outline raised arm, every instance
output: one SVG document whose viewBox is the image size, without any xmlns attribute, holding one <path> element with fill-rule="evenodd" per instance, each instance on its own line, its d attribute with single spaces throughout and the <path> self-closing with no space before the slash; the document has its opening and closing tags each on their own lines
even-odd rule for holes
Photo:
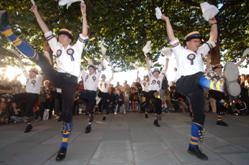
<svg viewBox="0 0 249 165">
<path fill-rule="evenodd" d="M 235 64 L 238 66 L 239 66 L 246 60 L 248 55 L 249 55 L 249 48 L 245 49 L 239 62 Z"/>
<path fill-rule="evenodd" d="M 166 58 L 165 61 L 165 65 L 164 65 L 162 70 L 161 73 L 162 74 L 166 76 L 166 73 L 168 69 L 169 58 Z"/>
<path fill-rule="evenodd" d="M 86 9 L 86 5 L 84 1 L 82 1 L 80 6 L 81 10 L 82 18 L 82 33 L 83 37 L 87 37 L 88 35 L 88 25 L 87 20 Z"/>
<path fill-rule="evenodd" d="M 44 34 L 45 33 L 49 31 L 49 29 L 42 18 L 38 10 L 36 5 L 33 5 L 30 10 L 33 12 L 36 19 L 40 27 Z"/>
<path fill-rule="evenodd" d="M 147 64 L 146 68 L 147 66 L 148 71 L 150 71 L 152 64 L 152 63 L 151 59 L 147 56 L 145 56 L 146 66 Z"/>
<path fill-rule="evenodd" d="M 211 27 L 210 32 L 209 42 L 210 41 L 212 41 L 216 43 L 217 42 L 218 34 L 217 22 L 215 18 L 210 18 L 212 19 L 208 19 L 210 20 L 208 21 Z"/>
<path fill-rule="evenodd" d="M 165 24 L 166 28 L 167 34 L 170 41 L 174 41 L 176 39 L 174 34 L 172 26 L 170 22 L 169 17 L 168 17 L 163 14 L 161 19 L 164 21 L 165 21 L 166 25 Z"/>
</svg>

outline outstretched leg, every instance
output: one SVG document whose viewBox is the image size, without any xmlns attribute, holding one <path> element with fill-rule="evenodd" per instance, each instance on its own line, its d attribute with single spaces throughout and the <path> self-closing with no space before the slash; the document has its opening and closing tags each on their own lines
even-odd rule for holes
<svg viewBox="0 0 249 165">
<path fill-rule="evenodd" d="M 199 82 L 200 85 L 205 88 L 222 92 L 226 92 L 230 95 L 235 97 L 239 95 L 241 91 L 240 86 L 238 83 L 239 73 L 238 67 L 234 63 L 230 62 L 229 62 L 225 65 L 224 70 L 224 79 L 220 79 L 216 81 L 217 80 L 212 80 L 208 77 L 204 75 L 200 77 Z"/>
<path fill-rule="evenodd" d="M 30 58 L 35 58 L 36 54 L 33 48 L 26 42 L 22 40 L 14 34 L 10 26 L 9 27 L 7 12 L 5 10 L 1 10 L 0 13 L 0 30 L 3 36 L 4 35 L 10 42 L 14 43 L 13 44 L 17 49 L 20 53 Z"/>
</svg>

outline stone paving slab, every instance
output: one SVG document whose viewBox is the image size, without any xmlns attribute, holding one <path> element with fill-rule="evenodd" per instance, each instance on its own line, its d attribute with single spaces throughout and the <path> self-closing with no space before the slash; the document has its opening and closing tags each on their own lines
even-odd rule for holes
<svg viewBox="0 0 249 165">
<path fill-rule="evenodd" d="M 230 127 L 223 127 L 215 125 L 216 119 L 216 115 L 211 113 L 207 114 L 205 126 L 207 131 L 204 143 L 200 145 L 201 149 L 209 156 L 209 161 L 202 161 L 186 152 L 190 136 L 190 129 L 191 119 L 188 114 L 180 113 L 164 113 L 160 122 L 161 128 L 153 127 L 154 114 L 150 114 L 147 120 L 142 113 L 129 113 L 125 115 L 120 114 L 116 115 L 111 114 L 107 116 L 107 121 L 102 121 L 102 115 L 96 115 L 91 134 L 85 134 L 84 129 L 87 124 L 87 118 L 83 115 L 74 117 L 74 126 L 66 159 L 61 162 L 56 162 L 55 158 L 61 138 L 60 135 L 61 122 L 57 122 L 56 120 L 38 121 L 34 123 L 34 130 L 27 134 L 23 133 L 24 126 L 23 123 L 0 126 L 0 165 L 54 165 L 58 164 L 63 165 L 166 165 L 240 165 L 249 165 L 249 116 L 233 116 L 227 115 L 225 118 Z"/>
</svg>

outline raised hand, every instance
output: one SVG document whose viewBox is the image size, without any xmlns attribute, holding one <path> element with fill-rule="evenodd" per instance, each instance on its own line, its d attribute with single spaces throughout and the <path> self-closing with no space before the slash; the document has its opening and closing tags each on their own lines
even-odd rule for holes
<svg viewBox="0 0 249 165">
<path fill-rule="evenodd" d="M 37 6 L 36 5 L 32 5 L 32 8 L 31 6 L 30 11 L 34 13 L 37 12 Z"/>
<path fill-rule="evenodd" d="M 167 21 L 169 18 L 163 14 L 162 14 L 161 18 L 163 21 Z"/>
<path fill-rule="evenodd" d="M 208 20 L 208 21 L 210 25 L 217 24 L 217 21 L 215 17 L 212 18 Z"/>
<path fill-rule="evenodd" d="M 84 1 L 82 1 L 80 5 L 80 7 L 82 15 L 86 14 L 86 5 Z"/>
</svg>

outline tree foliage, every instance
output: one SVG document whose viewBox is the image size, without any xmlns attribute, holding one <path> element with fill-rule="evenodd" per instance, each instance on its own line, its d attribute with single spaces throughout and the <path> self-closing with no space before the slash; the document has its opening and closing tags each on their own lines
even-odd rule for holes
<svg viewBox="0 0 249 165">
<path fill-rule="evenodd" d="M 147 40 L 151 40 L 153 44 L 152 51 L 153 59 L 163 46 L 167 46 L 167 41 L 164 22 L 155 19 L 155 7 L 159 6 L 170 18 L 176 35 L 181 41 L 187 33 L 194 30 L 201 31 L 207 39 L 210 27 L 207 22 L 202 18 L 202 14 L 199 5 L 199 0 L 131 0 L 86 0 L 87 8 L 87 14 L 89 25 L 91 40 L 88 45 L 88 48 L 83 55 L 91 58 L 97 58 L 100 56 L 99 43 L 103 42 L 107 49 L 107 54 L 110 58 L 113 65 L 118 66 L 124 69 L 131 67 L 130 63 L 136 61 L 140 63 L 144 63 L 144 58 L 142 48 L 145 44 Z M 248 23 L 249 13 L 249 3 L 245 0 L 210 0 L 209 2 L 218 6 L 220 11 L 217 17 L 219 21 L 219 42 L 221 55 L 223 60 L 233 61 L 240 57 L 244 49 L 249 47 L 249 27 Z M 10 22 L 15 31 L 24 39 L 28 40 L 35 47 L 41 51 L 44 40 L 43 35 L 36 22 L 35 18 L 29 10 L 31 6 L 30 0 L 24 0 L 18 1 L 14 0 L 0 1 L 0 8 L 7 10 L 10 16 Z M 63 27 L 70 28 L 76 37 L 81 30 L 81 16 L 79 7 L 79 3 L 74 3 L 67 9 L 64 7 L 59 7 L 57 0 L 36 0 L 37 6 L 45 21 L 52 31 L 56 32 Z"/>
</svg>

